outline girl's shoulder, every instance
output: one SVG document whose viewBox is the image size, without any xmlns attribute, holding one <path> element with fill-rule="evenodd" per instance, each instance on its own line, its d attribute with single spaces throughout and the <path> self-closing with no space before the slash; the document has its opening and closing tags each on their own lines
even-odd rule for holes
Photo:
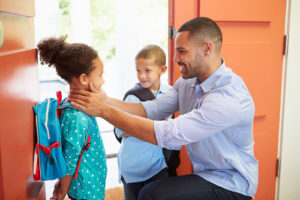
<svg viewBox="0 0 300 200">
<path fill-rule="evenodd" d="M 71 107 L 66 107 L 61 110 L 61 114 L 60 119 L 62 121 L 75 121 L 76 123 L 87 124 L 88 124 L 88 116 L 81 111 L 75 108 Z"/>
</svg>

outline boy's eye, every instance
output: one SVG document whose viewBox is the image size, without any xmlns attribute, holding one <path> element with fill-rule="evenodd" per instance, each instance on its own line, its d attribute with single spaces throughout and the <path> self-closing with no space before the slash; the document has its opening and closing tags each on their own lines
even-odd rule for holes
<svg viewBox="0 0 300 200">
<path fill-rule="evenodd" d="M 153 70 L 147 69 L 146 68 L 146 72 L 151 72 Z"/>
<path fill-rule="evenodd" d="M 140 70 L 138 69 L 135 70 L 138 72 L 140 72 Z"/>
</svg>

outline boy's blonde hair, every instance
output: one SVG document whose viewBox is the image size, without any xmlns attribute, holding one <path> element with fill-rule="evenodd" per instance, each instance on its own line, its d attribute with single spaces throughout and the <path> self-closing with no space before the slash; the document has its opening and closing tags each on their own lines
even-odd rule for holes
<svg viewBox="0 0 300 200">
<path fill-rule="evenodd" d="M 156 45 L 151 44 L 146 46 L 141 50 L 139 52 L 136 56 L 135 58 L 136 60 L 140 58 L 147 59 L 154 59 L 154 63 L 160 67 L 166 65 L 166 56 L 163 50 L 163 49 Z"/>
</svg>

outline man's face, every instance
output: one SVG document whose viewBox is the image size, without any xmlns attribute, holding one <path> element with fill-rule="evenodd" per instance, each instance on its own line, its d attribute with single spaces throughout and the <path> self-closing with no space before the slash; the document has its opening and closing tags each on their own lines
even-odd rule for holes
<svg viewBox="0 0 300 200">
<path fill-rule="evenodd" d="M 201 49 L 194 41 L 194 40 L 188 37 L 189 33 L 190 32 L 184 31 L 178 33 L 175 40 L 175 49 L 176 49 L 173 61 L 179 65 L 180 67 L 180 71 L 184 79 L 194 78 L 195 77 L 199 77 L 203 70 L 202 71 L 203 65 L 203 55 L 201 51 Z"/>
</svg>

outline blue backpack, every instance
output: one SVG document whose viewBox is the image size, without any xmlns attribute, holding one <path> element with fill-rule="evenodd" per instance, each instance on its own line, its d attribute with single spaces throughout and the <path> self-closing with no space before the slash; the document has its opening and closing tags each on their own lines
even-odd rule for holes
<svg viewBox="0 0 300 200">
<path fill-rule="evenodd" d="M 63 155 L 62 150 L 61 137 L 61 131 L 59 118 L 61 109 L 67 107 L 73 107 L 69 102 L 62 101 L 62 96 L 60 90 L 57 94 L 57 98 L 48 98 L 41 102 L 39 102 L 33 107 L 35 115 L 36 142 L 34 154 L 33 177 L 34 181 L 41 181 L 52 180 L 66 176 L 66 164 Z M 85 150 L 89 150 L 92 131 L 92 122 L 90 117 L 84 113 L 89 121 L 89 128 L 86 134 L 85 141 L 85 145 L 82 149 L 81 154 L 78 161 L 74 179 L 75 178 L 76 180 L 78 173 L 82 156 Z"/>
</svg>

